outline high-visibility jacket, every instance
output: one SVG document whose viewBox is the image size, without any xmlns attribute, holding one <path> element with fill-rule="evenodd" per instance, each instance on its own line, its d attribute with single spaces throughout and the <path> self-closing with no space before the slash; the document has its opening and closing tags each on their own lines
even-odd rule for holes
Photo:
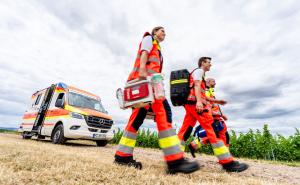
<svg viewBox="0 0 300 185">
<path fill-rule="evenodd" d="M 187 97 L 188 102 L 195 102 L 197 101 L 195 93 L 194 85 L 195 85 L 193 76 L 192 75 L 191 73 L 190 78 L 190 92 L 188 98 Z M 206 87 L 205 81 L 205 77 L 203 74 L 202 79 L 202 81 L 200 85 L 201 96 L 202 100 L 204 100 L 205 102 L 202 103 L 206 103 L 206 101 L 205 101 L 206 97 L 205 93 Z M 202 70 L 201 68 L 200 70 Z"/>
<path fill-rule="evenodd" d="M 222 115 L 222 113 L 219 106 L 217 106 L 219 105 L 213 102 L 211 102 L 213 115 L 216 118 L 220 118 Z M 216 99 L 215 96 L 214 92 L 214 88 L 207 88 L 206 91 L 205 96 L 211 98 Z"/>
<path fill-rule="evenodd" d="M 148 56 L 148 60 L 146 64 L 146 69 L 148 77 L 149 76 L 152 74 L 157 73 L 161 73 L 162 68 L 163 64 L 163 61 L 161 53 L 161 49 L 159 44 L 157 40 L 155 40 L 151 34 L 147 32 L 146 32 L 143 37 L 143 38 L 149 35 L 151 36 L 153 41 L 152 42 L 153 46 L 151 51 L 149 52 Z M 139 48 L 136 59 L 135 60 L 134 68 L 133 69 L 129 76 L 127 81 L 130 81 L 139 78 L 139 74 L 140 64 L 141 55 L 142 51 L 141 52 L 141 47 L 142 41 L 139 46 Z"/>
</svg>

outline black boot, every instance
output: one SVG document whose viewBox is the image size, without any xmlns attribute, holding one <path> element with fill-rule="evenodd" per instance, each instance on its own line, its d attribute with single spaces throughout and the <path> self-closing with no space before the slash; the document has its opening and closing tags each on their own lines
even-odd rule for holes
<svg viewBox="0 0 300 185">
<path fill-rule="evenodd" d="M 225 164 L 222 165 L 224 170 L 226 170 L 228 172 L 241 172 L 247 169 L 248 169 L 249 166 L 245 163 L 240 163 L 237 161 L 232 161 L 232 162 Z"/>
<path fill-rule="evenodd" d="M 187 174 L 199 170 L 200 167 L 199 167 L 198 163 L 193 161 L 189 161 L 186 159 L 181 159 L 179 160 L 173 161 L 168 163 L 168 168 L 167 172 L 168 174 L 185 173 Z"/>
<path fill-rule="evenodd" d="M 190 152 L 194 159 L 196 157 L 195 154 L 196 151 L 190 143 L 188 146 L 188 147 L 190 151 Z"/>
<path fill-rule="evenodd" d="M 115 159 L 114 163 L 119 165 L 130 166 L 128 167 L 133 167 L 140 170 L 142 169 L 142 163 L 140 162 L 135 161 L 132 156 L 128 157 L 121 157 L 117 155 L 115 155 Z"/>
</svg>

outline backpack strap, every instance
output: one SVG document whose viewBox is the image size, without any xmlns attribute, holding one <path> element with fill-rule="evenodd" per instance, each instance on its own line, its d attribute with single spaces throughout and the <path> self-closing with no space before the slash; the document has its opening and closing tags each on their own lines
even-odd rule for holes
<svg viewBox="0 0 300 185">
<path fill-rule="evenodd" d="M 190 74 L 191 76 L 192 74 L 195 70 L 200 69 L 199 67 L 194 69 L 193 69 L 191 73 Z"/>
<path fill-rule="evenodd" d="M 195 70 L 200 69 L 198 66 L 197 68 L 193 69 L 191 73 L 190 72 L 190 77 L 192 75 Z M 194 88 L 194 82 L 193 85 L 189 88 Z M 189 80 L 190 82 L 190 78 L 189 76 Z"/>
</svg>

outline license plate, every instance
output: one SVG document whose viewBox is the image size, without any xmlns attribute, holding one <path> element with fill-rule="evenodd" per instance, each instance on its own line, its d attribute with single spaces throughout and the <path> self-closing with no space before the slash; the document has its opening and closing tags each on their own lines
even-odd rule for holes
<svg viewBox="0 0 300 185">
<path fill-rule="evenodd" d="M 93 134 L 93 138 L 101 138 L 102 139 L 106 138 L 106 135 L 104 134 Z"/>
</svg>

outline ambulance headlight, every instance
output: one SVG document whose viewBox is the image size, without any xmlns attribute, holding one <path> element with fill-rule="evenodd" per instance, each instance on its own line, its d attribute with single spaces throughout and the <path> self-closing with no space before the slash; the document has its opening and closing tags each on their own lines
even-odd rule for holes
<svg viewBox="0 0 300 185">
<path fill-rule="evenodd" d="M 70 116 L 77 119 L 84 119 L 84 116 L 81 114 L 73 112 L 72 113 L 71 111 Z"/>
</svg>

